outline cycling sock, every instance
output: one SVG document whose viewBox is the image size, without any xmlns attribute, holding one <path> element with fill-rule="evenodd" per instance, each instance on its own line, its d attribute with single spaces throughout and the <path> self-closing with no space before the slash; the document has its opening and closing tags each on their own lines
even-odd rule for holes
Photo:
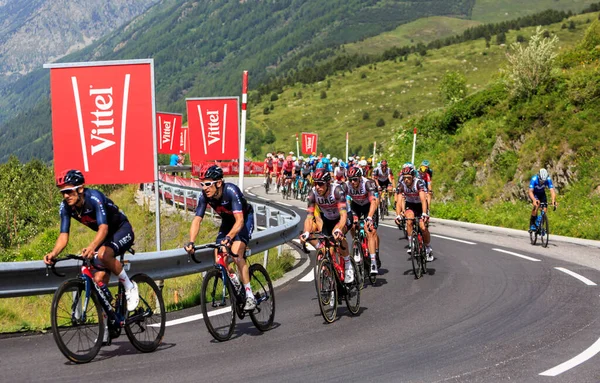
<svg viewBox="0 0 600 383">
<path fill-rule="evenodd" d="M 118 276 L 120 282 L 123 283 L 124 286 L 126 290 L 129 290 L 133 288 L 134 287 L 133 284 L 127 275 L 125 270 L 124 268 Z"/>
<path fill-rule="evenodd" d="M 248 298 L 254 298 L 254 295 L 251 288 L 251 284 L 249 283 L 245 284 L 244 285 L 247 299 Z"/>
<path fill-rule="evenodd" d="M 370 258 L 372 262 L 375 262 L 376 258 L 376 254 L 370 254 Z"/>
<path fill-rule="evenodd" d="M 351 268 L 350 257 L 349 255 L 344 257 L 345 265 L 345 269 L 349 269 Z"/>
</svg>

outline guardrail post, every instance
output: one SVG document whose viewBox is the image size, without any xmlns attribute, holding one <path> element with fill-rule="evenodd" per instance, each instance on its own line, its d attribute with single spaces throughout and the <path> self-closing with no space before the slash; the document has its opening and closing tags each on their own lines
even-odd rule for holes
<svg viewBox="0 0 600 383">
<path fill-rule="evenodd" d="M 270 218 L 271 212 L 269 207 L 265 205 L 265 217 L 266 223 L 265 225 L 266 229 L 270 228 Z M 264 255 L 263 265 L 266 269 L 268 262 L 268 250 L 269 249 L 265 250 Z"/>
<path fill-rule="evenodd" d="M 185 190 L 183 190 L 184 204 L 183 206 L 184 212 L 187 212 L 187 191 Z"/>
<path fill-rule="evenodd" d="M 257 218 L 258 212 L 258 208 L 256 204 L 251 204 L 254 212 L 253 217 L 253 226 L 256 231 L 258 231 Z"/>
<path fill-rule="evenodd" d="M 282 216 L 280 211 L 277 211 L 277 225 L 279 226 L 283 224 L 283 221 Z M 278 246 L 278 257 L 281 256 L 283 248 L 283 244 L 282 244 Z"/>
</svg>

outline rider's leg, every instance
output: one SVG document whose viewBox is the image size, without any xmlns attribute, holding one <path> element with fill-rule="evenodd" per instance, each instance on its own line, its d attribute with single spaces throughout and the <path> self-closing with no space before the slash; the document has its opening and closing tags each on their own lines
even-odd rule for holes
<svg viewBox="0 0 600 383">
<path fill-rule="evenodd" d="M 537 206 L 534 201 L 530 218 L 530 230 L 535 230 L 536 221 L 537 213 Z"/>
</svg>

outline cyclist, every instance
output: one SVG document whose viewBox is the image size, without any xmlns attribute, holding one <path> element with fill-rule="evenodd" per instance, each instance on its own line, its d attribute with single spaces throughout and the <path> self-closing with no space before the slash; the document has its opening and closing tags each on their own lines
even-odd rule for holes
<svg viewBox="0 0 600 383">
<path fill-rule="evenodd" d="M 250 285 L 249 269 L 245 259 L 245 251 L 254 228 L 254 213 L 251 205 L 246 200 L 239 187 L 232 183 L 224 182 L 222 169 L 215 164 L 200 173 L 202 192 L 199 196 L 195 216 L 191 224 L 190 230 L 189 241 L 183 248 L 192 255 L 194 251 L 194 241 L 198 234 L 207 206 L 209 205 L 220 215 L 222 222 L 215 242 L 229 247 L 237 256 L 232 258 L 240 272 L 241 280 L 246 292 L 246 299 L 244 310 L 253 310 L 256 306 L 256 301 Z M 234 269 L 230 266 L 229 271 L 231 278 L 236 278 Z M 215 250 L 215 258 L 217 253 Z"/>
<path fill-rule="evenodd" d="M 344 182 L 347 180 L 346 173 L 347 175 L 347 170 L 344 163 L 341 160 L 337 161 L 337 158 L 334 157 L 334 162 L 338 165 L 334 167 L 333 172 L 335 179 L 339 182 Z"/>
<path fill-rule="evenodd" d="M 367 236 L 368 246 L 371 263 L 371 274 L 378 274 L 378 267 L 380 267 L 380 263 L 377 256 L 378 252 L 378 242 L 377 225 L 373 218 L 377 213 L 378 202 L 375 195 L 376 187 L 374 182 L 363 177 L 362 170 L 358 167 L 351 167 L 348 172 L 349 181 L 347 182 L 348 192 L 348 196 L 351 200 L 350 204 L 350 208 L 352 212 L 353 220 L 356 224 L 361 217 L 364 217 L 367 228 Z"/>
<path fill-rule="evenodd" d="M 427 225 L 429 218 L 427 212 L 426 187 L 423 181 L 415 176 L 416 172 L 412 164 L 405 164 L 401 171 L 396 190 L 397 201 L 396 208 L 396 223 L 400 225 L 400 220 L 404 217 L 411 219 L 416 217 L 420 217 L 419 225 L 423 234 L 423 240 L 426 246 L 427 261 L 430 262 L 434 260 L 430 243 L 430 234 Z M 412 235 L 413 221 L 409 220 L 407 223 L 407 233 L 409 237 Z M 410 247 L 408 251 L 410 254 Z"/>
<path fill-rule="evenodd" d="M 282 178 L 284 161 L 284 157 L 283 153 L 279 153 L 277 158 L 276 165 L 277 178 L 276 182 L 277 192 L 279 192 L 279 189 L 282 185 Z"/>
<path fill-rule="evenodd" d="M 130 249 L 134 241 L 134 233 L 131 225 L 124 213 L 113 202 L 98 190 L 86 188 L 83 174 L 78 170 L 68 170 L 58 177 L 56 183 L 63 197 L 59 210 L 60 218 L 60 234 L 52 251 L 44 256 L 44 262 L 51 265 L 54 260 L 68 244 L 71 218 L 97 232 L 91 243 L 80 252 L 82 256 L 88 258 L 94 258 L 94 266 L 97 270 L 94 274 L 94 281 L 101 287 L 109 283 L 110 273 L 106 273 L 107 270 L 117 275 L 125 290 L 128 311 L 134 311 L 139 302 L 139 294 L 137 284 L 131 281 L 122 265 L 115 257 Z"/>
<path fill-rule="evenodd" d="M 418 177 L 422 180 L 423 180 L 426 186 L 427 192 L 426 190 L 427 198 L 427 207 L 428 205 L 427 212 L 431 211 L 430 210 L 431 204 L 431 200 L 433 192 L 431 188 L 431 174 L 429 173 L 429 169 L 428 167 L 424 165 L 420 165 L 418 171 Z"/>
<path fill-rule="evenodd" d="M 332 235 L 341 242 L 341 246 L 340 250 L 343 257 L 340 263 L 345 263 L 345 282 L 350 283 L 354 281 L 354 275 L 349 257 L 347 244 L 345 236 L 350 226 L 348 216 L 346 197 L 341 186 L 335 186 L 331 184 L 331 174 L 322 167 L 314 172 L 313 177 L 314 186 L 307 198 L 308 205 L 307 210 L 308 214 L 304 224 L 304 233 L 300 235 L 300 241 L 305 242 L 315 227 L 315 220 L 314 215 L 316 206 L 319 208 L 322 222 L 322 232 L 326 235 Z"/>
<path fill-rule="evenodd" d="M 291 186 L 291 182 L 293 175 L 294 166 L 294 162 L 293 158 L 291 154 L 289 154 L 286 158 L 283 164 L 281 171 L 282 181 L 283 179 L 282 184 Z M 294 152 L 289 152 L 292 153 Z"/>
<path fill-rule="evenodd" d="M 554 187 L 548 172 L 545 168 L 541 168 L 538 173 L 531 178 L 528 193 L 529 197 L 532 201 L 533 207 L 530 219 L 530 231 L 535 231 L 537 227 L 535 223 L 538 209 L 541 203 L 547 203 L 547 198 L 545 190 L 546 188 L 550 189 L 552 202 L 552 206 L 557 206 L 556 199 L 556 195 Z M 546 212 L 548 208 L 544 208 L 544 212 Z"/>
<path fill-rule="evenodd" d="M 276 174 L 275 165 L 272 154 L 268 152 L 264 161 L 265 184 L 269 183 L 269 185 L 271 184 L 271 180 L 274 175 Z"/>
</svg>

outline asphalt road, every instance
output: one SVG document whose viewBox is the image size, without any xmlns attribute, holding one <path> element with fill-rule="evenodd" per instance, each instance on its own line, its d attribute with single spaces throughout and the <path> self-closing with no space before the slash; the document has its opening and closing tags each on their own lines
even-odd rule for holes
<svg viewBox="0 0 600 383">
<path fill-rule="evenodd" d="M 429 274 L 416 281 L 412 273 L 411 262 L 405 250 L 406 240 L 399 240 L 399 230 L 385 223 L 380 228 L 382 269 L 376 285 L 362 290 L 360 315 L 351 317 L 344 305 L 338 308 L 338 321 L 326 325 L 320 315 L 308 260 L 303 257 L 298 266 L 299 275 L 276 289 L 276 326 L 263 334 L 255 329 L 249 319 L 239 321 L 233 339 L 219 344 L 212 339 L 201 319 L 167 327 L 163 345 L 155 353 L 139 354 L 123 336 L 101 350 L 96 359 L 87 365 L 73 365 L 62 356 L 50 334 L 0 339 L 0 380 L 8 382 L 23 381 L 81 381 L 111 379 L 121 381 L 176 382 L 199 381 L 250 381 L 273 382 L 307 381 L 450 382 L 600 382 L 599 356 L 595 354 L 600 350 L 599 291 L 595 283 L 600 283 L 600 249 L 593 243 L 577 244 L 552 241 L 548 249 L 531 246 L 523 233 L 499 231 L 482 227 L 465 228 L 434 222 L 431 226 L 433 248 L 437 259 L 429 265 Z M 199 307 L 168 315 L 169 320 L 200 314 Z M 265 197 L 263 188 L 257 187 L 249 192 Z M 259 179 L 246 179 L 246 187 L 257 184 Z M 303 207 L 299 201 L 284 201 L 291 206 Z M 279 196 L 271 193 L 265 198 L 282 201 Z"/>
</svg>

